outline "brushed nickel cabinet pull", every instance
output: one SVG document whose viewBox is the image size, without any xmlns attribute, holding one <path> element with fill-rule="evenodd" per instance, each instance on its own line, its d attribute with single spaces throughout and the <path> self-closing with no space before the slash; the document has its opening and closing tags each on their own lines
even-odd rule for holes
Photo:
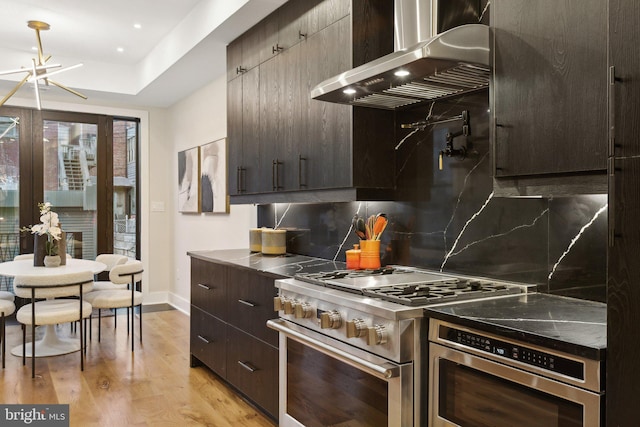
<svg viewBox="0 0 640 427">
<path fill-rule="evenodd" d="M 238 302 L 244 305 L 251 307 L 255 307 L 257 305 L 255 304 L 245 300 L 239 299 L 238 298 Z"/>
<path fill-rule="evenodd" d="M 307 187 L 307 184 L 303 182 L 302 163 L 304 162 L 306 166 L 306 164 L 307 158 L 302 156 L 303 155 L 299 155 L 298 160 L 298 180 L 299 188 L 302 188 Z"/>
<path fill-rule="evenodd" d="M 615 192 L 616 188 L 615 183 L 615 158 L 611 157 L 610 156 L 608 164 L 608 173 L 609 177 L 608 182 L 609 187 L 608 189 L 609 197 L 608 201 L 609 205 L 608 228 L 608 241 L 609 247 L 613 247 L 615 238 Z"/>
<path fill-rule="evenodd" d="M 208 290 L 212 290 L 210 289 L 212 288 L 207 285 L 200 283 L 198 283 L 198 286 L 202 288 Z"/>
<path fill-rule="evenodd" d="M 617 80 L 615 76 L 615 66 L 609 66 L 609 84 L 607 85 L 608 103 L 608 110 L 609 119 L 608 117 L 609 127 L 608 133 L 609 147 L 609 157 L 615 156 L 615 113 L 616 109 L 615 100 L 615 85 Z"/>
<path fill-rule="evenodd" d="M 210 344 L 210 341 L 204 337 L 200 335 L 197 335 L 198 339 L 199 339 L 205 343 L 208 344 Z"/>
<path fill-rule="evenodd" d="M 258 370 L 258 369 L 254 367 L 250 364 L 247 362 L 243 362 L 239 360 L 236 362 L 245 369 L 251 372 L 254 372 Z"/>
</svg>

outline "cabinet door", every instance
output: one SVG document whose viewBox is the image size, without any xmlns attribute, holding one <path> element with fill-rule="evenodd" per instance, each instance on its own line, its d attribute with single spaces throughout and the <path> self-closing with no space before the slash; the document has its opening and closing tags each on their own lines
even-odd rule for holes
<svg viewBox="0 0 640 427">
<path fill-rule="evenodd" d="M 308 104 L 309 92 L 306 88 L 304 68 L 306 63 L 306 42 L 299 43 L 280 54 L 278 59 L 281 65 L 279 74 L 280 82 L 280 89 L 282 95 L 280 109 L 280 138 L 277 151 L 277 156 L 281 163 L 277 178 L 284 191 L 306 189 L 308 177 L 306 176 L 307 144 L 306 137 L 307 127 L 306 116 L 307 112 L 305 108 Z"/>
<path fill-rule="evenodd" d="M 278 415 L 278 350 L 233 327 L 228 327 L 227 380 L 275 419 Z"/>
<path fill-rule="evenodd" d="M 636 42 L 640 39 L 640 2 L 629 0 L 609 0 L 609 38 L 610 66 L 614 67 L 616 81 L 611 93 L 613 97 L 612 101 L 613 113 L 612 117 L 613 133 L 615 140 L 615 151 L 610 146 L 610 154 L 617 157 L 634 156 L 640 154 L 640 122 L 638 118 L 640 114 L 640 55 Z"/>
<path fill-rule="evenodd" d="M 242 160 L 241 182 L 243 193 L 252 193 L 259 192 L 261 187 L 259 174 L 260 168 L 259 154 L 257 148 L 259 143 L 260 125 L 260 67 L 256 67 L 243 74 L 242 91 Z"/>
<path fill-rule="evenodd" d="M 204 311 L 224 320 L 227 316 L 226 295 L 227 268 L 221 265 L 193 258 L 191 260 L 191 304 L 198 307 Z"/>
<path fill-rule="evenodd" d="M 243 97 L 243 77 L 241 76 L 227 82 L 227 119 L 228 151 L 228 190 L 230 195 L 236 195 L 242 193 L 243 143 L 243 107 L 242 103 Z"/>
<path fill-rule="evenodd" d="M 227 82 L 239 76 L 240 72 L 241 72 L 240 68 L 247 68 L 242 63 L 242 37 L 238 37 L 238 38 L 230 43 L 227 47 Z"/>
<path fill-rule="evenodd" d="M 309 15 L 314 6 L 317 1 L 303 0 L 289 0 L 278 10 L 279 28 L 279 43 L 285 50 L 288 49 L 304 40 L 305 36 L 309 36 Z"/>
<path fill-rule="evenodd" d="M 282 78 L 280 78 L 282 57 L 278 55 L 260 64 L 260 121 L 258 141 L 254 141 L 254 147 L 258 149 L 259 165 L 257 186 L 258 192 L 278 191 L 283 189 L 282 183 L 278 178 L 279 172 L 282 168 L 278 156 L 278 146 L 282 140 L 281 129 L 281 106 L 284 98 L 281 89 Z"/>
<path fill-rule="evenodd" d="M 264 40 L 265 27 L 260 22 L 241 36 L 242 40 L 242 61 L 241 65 L 248 71 L 260 64 L 261 56 L 261 51 L 260 49 Z"/>
<path fill-rule="evenodd" d="M 274 285 L 274 279 L 263 275 L 245 270 L 235 269 L 229 269 L 227 301 L 229 313 L 228 321 L 233 325 L 274 346 L 278 345 L 278 333 L 266 327 L 267 320 L 277 317 L 273 309 L 273 298 L 278 294 Z"/>
<path fill-rule="evenodd" d="M 317 32 L 322 30 L 350 14 L 352 0 L 326 0 L 322 1 L 316 1 L 316 5 L 310 13 L 310 27 L 313 33 Z"/>
<path fill-rule="evenodd" d="M 306 115 L 308 148 L 309 153 L 307 157 L 309 189 L 351 187 L 351 166 L 352 106 L 329 103 L 310 99 Z M 319 83 L 350 68 L 351 61 L 350 22 L 347 17 L 310 37 L 306 43 L 308 92 Z"/>
<path fill-rule="evenodd" d="M 610 183 L 609 202 L 609 223 L 615 237 L 611 236 L 608 257 L 607 310 L 607 360 L 606 407 L 607 425 L 616 426 L 636 425 L 640 416 L 640 408 L 637 403 L 637 396 L 633 391 L 637 389 L 640 372 L 640 342 L 636 337 L 640 336 L 640 323 L 638 306 L 640 308 L 640 288 L 637 283 L 640 276 L 640 264 L 637 257 L 640 252 L 640 228 L 637 223 L 640 216 L 640 194 L 637 189 L 640 178 L 640 158 L 615 159 L 615 175 Z"/>
<path fill-rule="evenodd" d="M 227 351 L 226 324 L 223 322 L 192 305 L 190 316 L 191 327 L 190 331 L 190 351 L 192 356 L 196 358 L 222 377 L 226 377 L 226 355 Z"/>
<path fill-rule="evenodd" d="M 491 21 L 495 37 L 493 49 L 494 85 L 492 114 L 494 119 L 495 176 L 500 177 L 605 170 L 607 154 L 607 57 L 607 2 L 600 0 L 495 0 L 491 6 Z"/>
</svg>

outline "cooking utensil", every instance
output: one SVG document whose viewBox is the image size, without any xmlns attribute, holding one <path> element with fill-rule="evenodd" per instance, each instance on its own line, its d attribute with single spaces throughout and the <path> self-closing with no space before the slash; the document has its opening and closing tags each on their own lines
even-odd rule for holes
<svg viewBox="0 0 640 427">
<path fill-rule="evenodd" d="M 356 213 L 353 218 L 352 221 L 352 227 L 359 239 L 364 240 L 366 239 L 366 234 L 364 224 L 364 219 L 360 218 L 358 214 Z"/>
</svg>

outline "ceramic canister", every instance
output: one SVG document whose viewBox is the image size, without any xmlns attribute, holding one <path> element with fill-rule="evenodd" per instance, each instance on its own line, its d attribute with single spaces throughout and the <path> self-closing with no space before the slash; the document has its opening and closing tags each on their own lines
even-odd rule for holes
<svg viewBox="0 0 640 427">
<path fill-rule="evenodd" d="M 250 246 L 250 252 L 262 252 L 262 228 L 252 228 L 249 230 Z"/>
<path fill-rule="evenodd" d="M 262 231 L 262 248 L 261 250 L 263 254 L 274 255 L 281 255 L 286 253 L 286 230 L 278 230 L 263 228 Z"/>
</svg>

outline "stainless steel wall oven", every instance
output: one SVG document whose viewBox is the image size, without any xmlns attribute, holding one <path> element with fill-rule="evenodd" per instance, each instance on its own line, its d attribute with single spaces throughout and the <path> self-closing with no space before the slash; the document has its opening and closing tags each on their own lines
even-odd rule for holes
<svg viewBox="0 0 640 427">
<path fill-rule="evenodd" d="M 429 336 L 429 426 L 523 427 L 546 426 L 571 427 L 594 427 L 602 425 L 604 413 L 604 394 L 601 390 L 601 362 L 505 338 L 488 333 L 430 318 Z"/>
</svg>

